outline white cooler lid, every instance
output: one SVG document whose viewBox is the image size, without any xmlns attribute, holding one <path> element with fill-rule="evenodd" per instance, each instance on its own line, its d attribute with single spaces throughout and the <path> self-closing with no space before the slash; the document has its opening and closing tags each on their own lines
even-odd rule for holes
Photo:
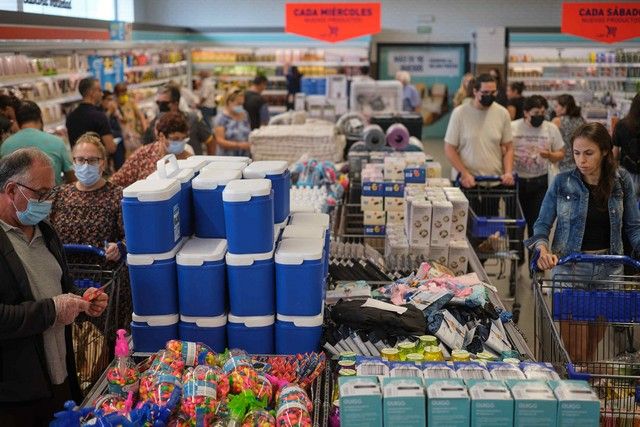
<svg viewBox="0 0 640 427">
<path fill-rule="evenodd" d="M 201 173 L 206 171 L 213 170 L 236 170 L 242 172 L 245 168 L 247 164 L 240 162 L 213 162 L 206 165 L 201 171 Z"/>
<path fill-rule="evenodd" d="M 229 182 L 223 191 L 223 201 L 234 202 L 242 202 L 249 201 L 252 197 L 267 196 L 271 193 L 271 181 L 267 179 L 244 179 L 242 180 L 234 180 Z"/>
<path fill-rule="evenodd" d="M 222 315 L 213 317 L 196 317 L 180 315 L 180 321 L 188 323 L 195 323 L 199 327 L 210 327 L 208 328 L 217 327 L 222 327 L 226 325 L 227 321 L 227 314 Z"/>
<path fill-rule="evenodd" d="M 330 221 L 328 214 L 322 213 L 315 213 L 299 212 L 291 215 L 291 219 L 290 224 L 295 225 L 301 224 L 302 225 L 317 225 L 323 227 L 325 230 L 328 229 Z"/>
<path fill-rule="evenodd" d="M 277 320 L 285 322 L 293 323 L 297 327 L 313 327 L 322 326 L 324 317 L 322 311 L 319 315 L 315 316 L 292 316 L 277 314 Z"/>
<path fill-rule="evenodd" d="M 229 266 L 248 266 L 253 265 L 254 262 L 259 261 L 268 260 L 273 257 L 274 252 L 273 250 L 265 253 L 247 254 L 237 254 L 227 253 L 225 259 L 226 257 L 226 264 Z"/>
<path fill-rule="evenodd" d="M 172 250 L 164 253 L 152 254 L 135 254 L 127 253 L 127 265 L 151 265 L 154 261 L 158 261 L 170 259 L 175 257 L 178 252 L 182 247 L 187 238 L 183 237 Z"/>
<path fill-rule="evenodd" d="M 270 175 L 278 175 L 282 174 L 287 170 L 288 166 L 288 162 L 281 160 L 274 160 L 270 161 L 257 161 L 252 163 L 245 168 L 243 172 L 244 179 L 249 179 L 264 178 Z"/>
<path fill-rule="evenodd" d="M 195 173 L 194 169 L 188 168 L 178 169 L 177 173 L 172 174 L 169 178 L 177 179 L 181 183 L 185 183 L 189 181 L 194 177 Z M 147 179 L 153 180 L 160 179 L 164 179 L 159 177 L 158 170 L 147 177 Z"/>
<path fill-rule="evenodd" d="M 132 312 L 132 321 L 141 323 L 145 323 L 151 326 L 159 327 L 163 326 L 167 326 L 177 324 L 179 320 L 179 314 L 162 315 L 154 316 L 139 316 Z"/>
<path fill-rule="evenodd" d="M 180 192 L 180 182 L 175 179 L 172 178 L 168 179 L 162 179 L 140 180 L 123 189 L 123 197 L 130 198 L 136 198 L 141 201 L 147 201 L 149 202 L 169 200 L 175 195 Z"/>
<path fill-rule="evenodd" d="M 257 316 L 235 316 L 229 313 L 228 318 L 228 323 L 238 323 L 243 324 L 247 327 L 261 327 L 270 326 L 275 323 L 275 315 Z"/>
<path fill-rule="evenodd" d="M 224 258 L 227 250 L 227 242 L 225 239 L 203 238 L 191 237 L 177 254 L 176 259 L 177 264 L 188 266 L 199 266 L 206 262 L 218 261 Z"/>
<path fill-rule="evenodd" d="M 209 163 L 204 159 L 198 157 L 200 156 L 191 156 L 185 159 L 178 159 L 177 161 L 179 169 L 185 169 L 189 168 L 194 170 L 197 174 L 198 172 Z"/>
<path fill-rule="evenodd" d="M 199 159 L 205 161 L 207 164 L 217 162 L 239 162 L 243 163 L 247 165 L 253 161 L 249 157 L 243 156 L 227 156 L 205 155 L 195 155 L 188 158 L 194 158 Z"/>
<path fill-rule="evenodd" d="M 275 254 L 275 262 L 278 264 L 295 265 L 299 265 L 306 261 L 310 261 L 322 259 L 323 255 L 324 239 L 312 239 L 290 238 L 291 239 L 282 240 L 279 244 Z"/>
<path fill-rule="evenodd" d="M 214 190 L 220 185 L 224 185 L 233 180 L 237 180 L 242 178 L 242 172 L 238 170 L 208 169 L 203 169 L 199 175 L 192 181 L 192 188 L 199 190 Z"/>
<path fill-rule="evenodd" d="M 304 225 L 299 224 L 295 225 L 287 225 L 284 229 L 282 236 L 282 239 L 298 238 L 325 239 L 325 230 L 323 227 L 316 225 Z"/>
</svg>

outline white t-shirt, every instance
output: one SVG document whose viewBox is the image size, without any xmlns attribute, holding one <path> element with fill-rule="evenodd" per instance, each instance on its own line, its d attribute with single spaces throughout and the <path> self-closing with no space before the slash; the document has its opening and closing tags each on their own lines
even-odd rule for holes
<svg viewBox="0 0 640 427">
<path fill-rule="evenodd" d="M 216 82 L 212 77 L 208 77 L 201 81 L 201 87 L 199 92 L 200 98 L 203 98 L 204 100 L 202 104 L 203 107 L 212 108 L 216 108 L 216 103 L 215 99 L 216 95 Z"/>
<path fill-rule="evenodd" d="M 565 146 L 559 129 L 549 121 L 544 121 L 540 127 L 536 128 L 530 125 L 522 119 L 518 119 L 511 123 L 513 138 L 515 159 L 514 160 L 514 170 L 521 178 L 532 178 L 546 175 L 550 164 L 549 160 L 540 156 L 539 152 L 543 150 L 556 151 L 560 150 Z"/>
<path fill-rule="evenodd" d="M 471 174 L 475 176 L 499 176 L 503 174 L 503 157 L 501 145 L 512 141 L 511 124 L 509 112 L 495 101 L 487 110 L 478 109 L 471 103 L 466 103 L 455 108 L 452 113 L 445 137 L 445 143 L 456 147 L 462 162 Z"/>
</svg>

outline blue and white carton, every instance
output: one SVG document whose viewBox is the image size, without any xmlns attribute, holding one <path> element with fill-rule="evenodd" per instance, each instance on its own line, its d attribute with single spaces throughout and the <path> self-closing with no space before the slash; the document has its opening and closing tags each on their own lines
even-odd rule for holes
<svg viewBox="0 0 640 427">
<path fill-rule="evenodd" d="M 584 381 L 564 380 L 565 381 L 549 381 L 548 383 L 553 390 L 558 402 L 557 427 L 595 427 L 599 426 L 600 414 L 600 400 L 588 383 Z"/>
<path fill-rule="evenodd" d="M 514 427 L 555 427 L 557 422 L 557 416 L 558 402 L 551 388 L 543 381 L 519 380 L 507 380 L 506 383 L 510 388 L 514 401 Z"/>
<path fill-rule="evenodd" d="M 365 376 L 356 376 L 354 377 L 339 377 L 340 405 L 340 422 L 341 426 L 356 427 L 383 427 L 382 395 L 380 386 L 377 377 Z"/>
<path fill-rule="evenodd" d="M 512 427 L 514 419 L 514 401 L 509 389 L 502 381 L 490 380 L 467 380 L 468 391 L 471 399 L 471 427 Z"/>
<path fill-rule="evenodd" d="M 383 422 L 385 426 L 424 427 L 426 424 L 426 414 L 425 408 L 426 404 L 425 393 L 422 379 L 414 377 L 394 377 L 383 379 Z"/>
</svg>

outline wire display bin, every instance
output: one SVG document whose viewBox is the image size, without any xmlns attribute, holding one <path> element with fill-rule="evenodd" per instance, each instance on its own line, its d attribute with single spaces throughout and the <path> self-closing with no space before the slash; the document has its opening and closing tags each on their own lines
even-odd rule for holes
<svg viewBox="0 0 640 427">
<path fill-rule="evenodd" d="M 123 308 L 119 304 L 123 283 L 128 280 L 127 270 L 123 260 L 113 264 L 114 267 L 96 264 L 69 263 L 69 272 L 76 286 L 82 291 L 91 287 L 98 288 L 109 296 L 109 303 L 103 314 L 96 318 L 81 316 L 72 324 L 72 338 L 79 384 L 83 394 L 87 393 L 100 377 L 113 358 L 113 344 L 116 330 L 119 326 L 120 312 Z M 64 245 L 66 255 L 75 254 L 91 255 L 101 257 L 105 256 L 104 250 L 87 245 Z"/>
<path fill-rule="evenodd" d="M 538 360 L 550 361 L 569 379 L 587 380 L 601 399 L 601 426 L 631 426 L 640 424 L 640 360 L 637 346 L 640 329 L 640 277 L 621 275 L 598 279 L 589 274 L 579 274 L 556 274 L 547 280 L 539 274 L 534 275 L 534 303 L 535 349 Z M 607 264 L 625 264 L 640 272 L 640 262 L 624 256 L 573 254 L 559 260 L 558 265 L 577 265 L 588 263 L 597 266 Z M 535 256 L 532 265 L 538 260 Z"/>
<path fill-rule="evenodd" d="M 518 187 L 488 186 L 482 184 L 472 188 L 462 188 L 463 192 L 469 201 L 469 217 L 468 234 L 470 243 L 481 261 L 495 260 L 498 268 L 496 280 L 502 280 L 508 273 L 509 281 L 509 293 L 514 298 L 513 309 L 513 317 L 516 324 L 519 318 L 520 306 L 518 300 L 517 289 L 518 267 L 519 261 L 524 259 L 524 231 L 526 227 L 526 221 L 518 197 Z M 478 183 L 491 183 L 500 181 L 500 177 L 480 176 L 475 178 Z"/>
</svg>

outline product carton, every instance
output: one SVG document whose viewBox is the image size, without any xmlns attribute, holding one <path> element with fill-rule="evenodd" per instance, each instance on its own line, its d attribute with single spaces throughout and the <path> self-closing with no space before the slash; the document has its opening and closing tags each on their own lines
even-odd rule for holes
<svg viewBox="0 0 640 427">
<path fill-rule="evenodd" d="M 364 235 L 369 236 L 385 236 L 386 232 L 386 230 L 385 225 L 365 225 L 364 228 Z"/>
<path fill-rule="evenodd" d="M 558 402 L 551 388 L 544 381 L 512 380 L 507 380 L 506 383 L 510 388 L 514 401 L 514 427 L 556 427 L 557 417 Z"/>
<path fill-rule="evenodd" d="M 385 426 L 424 427 L 426 423 L 426 402 L 422 378 L 408 377 L 395 377 L 393 378 L 384 378 L 383 383 L 383 417 Z"/>
<path fill-rule="evenodd" d="M 410 245 L 409 250 L 410 254 L 414 256 L 415 257 L 422 257 L 422 259 L 426 261 L 430 259 L 430 247 L 427 243 L 427 245 Z"/>
<path fill-rule="evenodd" d="M 363 182 L 362 186 L 361 205 L 361 211 L 380 211 L 384 210 L 384 188 L 383 183 L 379 182 Z"/>
<path fill-rule="evenodd" d="M 357 376 L 355 377 L 343 377 L 339 378 L 340 404 L 340 422 L 342 426 L 357 427 L 383 427 L 382 406 L 382 396 L 381 391 L 377 377 L 371 376 Z"/>
<path fill-rule="evenodd" d="M 466 240 L 462 240 L 454 241 L 452 240 L 449 245 L 449 249 L 448 260 L 447 266 L 454 272 L 456 276 L 465 274 L 467 273 L 468 265 L 469 251 L 470 251 L 468 243 Z"/>
<path fill-rule="evenodd" d="M 430 235 L 432 227 L 432 206 L 431 202 L 424 200 L 414 200 L 411 205 L 410 214 L 410 226 L 408 236 L 410 245 L 423 246 L 430 246 Z"/>
<path fill-rule="evenodd" d="M 449 247 L 442 247 L 430 245 L 430 250 L 429 259 L 438 263 L 446 267 L 449 263 L 448 256 L 449 258 Z"/>
<path fill-rule="evenodd" d="M 404 172 L 404 180 L 405 184 L 426 184 L 426 170 L 423 164 L 420 166 L 405 167 Z"/>
<path fill-rule="evenodd" d="M 553 390 L 558 402 L 557 427 L 567 427 L 571 426 L 580 427 L 597 427 L 599 423 L 600 402 L 597 396 L 587 382 L 581 381 L 563 380 L 558 381 L 549 381 L 548 384 Z"/>
<path fill-rule="evenodd" d="M 390 211 L 386 212 L 386 217 L 387 223 L 403 223 L 405 219 L 405 212 L 403 211 Z"/>
<path fill-rule="evenodd" d="M 385 208 L 383 209 L 386 211 L 404 211 L 404 206 L 405 202 L 404 197 L 404 182 L 385 182 L 384 185 Z"/>
<path fill-rule="evenodd" d="M 386 212 L 382 211 L 365 210 L 363 218 L 363 225 L 367 226 L 368 225 L 386 225 Z"/>
<path fill-rule="evenodd" d="M 462 380 L 456 379 L 425 379 L 425 385 L 428 399 L 427 402 L 427 427 L 439 427 L 443 426 L 452 427 L 468 427 L 470 424 L 470 401 L 466 386 Z"/>
<path fill-rule="evenodd" d="M 467 228 L 468 218 L 469 202 L 463 194 L 458 195 L 448 195 L 448 199 L 452 204 L 451 229 L 451 240 L 465 240 Z"/>
<path fill-rule="evenodd" d="M 385 180 L 390 181 L 404 181 L 404 171 L 406 166 L 406 162 L 404 158 L 400 157 L 394 157 L 388 156 L 384 158 L 384 176 Z"/>
<path fill-rule="evenodd" d="M 512 427 L 514 424 L 514 401 L 509 389 L 502 381 L 490 380 L 466 380 L 471 400 L 471 427 Z"/>
<path fill-rule="evenodd" d="M 444 247 L 448 246 L 451 236 L 451 218 L 453 210 L 453 205 L 448 201 L 432 201 L 432 215 L 431 238 L 431 246 Z"/>
<path fill-rule="evenodd" d="M 426 165 L 426 170 L 427 178 L 440 178 L 442 175 L 442 168 L 440 163 L 439 162 L 435 162 L 431 161 L 433 162 L 427 162 Z"/>
</svg>

